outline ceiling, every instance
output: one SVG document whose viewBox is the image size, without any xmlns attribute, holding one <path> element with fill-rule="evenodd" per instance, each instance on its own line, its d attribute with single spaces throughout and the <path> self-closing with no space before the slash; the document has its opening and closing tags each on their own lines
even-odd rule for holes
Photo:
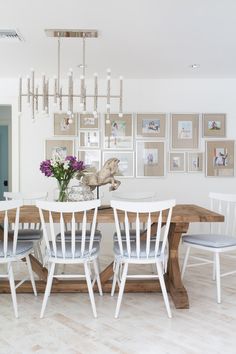
<svg viewBox="0 0 236 354">
<path fill-rule="evenodd" d="M 236 78 L 236 0 L 92 0 L 41 0 L 37 1 L 27 0 L 0 0 L 0 29 L 18 28 L 26 41 L 20 43 L 8 42 L 0 42 L 0 77 L 17 77 L 21 74 L 25 77 L 29 72 L 30 68 L 34 68 L 38 77 L 43 72 L 51 76 L 56 75 L 57 43 L 55 39 L 46 37 L 43 29 L 50 28 L 81 28 L 97 29 L 100 35 L 98 39 L 87 39 L 87 56 L 88 76 L 96 71 L 100 76 L 104 76 L 107 68 L 111 68 L 113 77 L 123 74 L 124 78 Z M 82 60 L 82 41 L 78 39 L 65 39 L 62 44 L 62 70 L 66 73 L 70 67 L 79 74 L 78 66 Z M 193 69 L 189 66 L 194 63 L 201 64 L 199 68 Z"/>
</svg>

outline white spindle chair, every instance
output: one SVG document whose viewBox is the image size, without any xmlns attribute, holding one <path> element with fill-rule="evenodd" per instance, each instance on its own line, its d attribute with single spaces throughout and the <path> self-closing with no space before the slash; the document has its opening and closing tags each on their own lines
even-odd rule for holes
<svg viewBox="0 0 236 354">
<path fill-rule="evenodd" d="M 7 274 L 1 274 L 0 278 L 8 278 L 9 280 L 13 305 L 14 309 L 15 317 L 18 318 L 18 312 L 16 296 L 16 290 L 26 279 L 21 280 L 18 284 L 15 284 L 12 265 L 13 262 L 21 261 L 23 258 L 26 260 L 26 264 L 28 268 L 29 273 L 32 286 L 35 296 L 37 296 L 37 293 L 33 274 L 30 260 L 29 255 L 33 250 L 33 242 L 18 242 L 18 232 L 19 218 L 20 208 L 24 203 L 20 200 L 15 200 L 11 201 L 0 201 L 0 211 L 5 213 L 3 227 L 3 240 L 0 241 L 0 264 L 7 264 Z M 16 209 L 16 214 L 14 222 L 15 227 L 12 236 L 9 236 L 9 228 L 8 211 Z"/>
<path fill-rule="evenodd" d="M 221 282 L 220 278 L 229 275 L 234 274 L 236 270 L 225 273 L 220 273 L 220 254 L 228 252 L 236 251 L 236 194 L 209 193 L 209 196 L 211 204 L 211 210 L 219 213 L 225 215 L 225 222 L 214 223 L 210 223 L 210 232 L 207 234 L 191 234 L 183 236 L 182 241 L 187 247 L 181 274 L 183 278 L 187 267 L 194 267 L 212 263 L 213 265 L 213 280 L 216 280 L 217 294 L 217 302 L 221 304 Z M 213 254 L 213 260 L 206 259 L 202 257 L 191 256 L 191 258 L 201 261 L 197 263 L 187 264 L 190 254 L 191 248 L 200 250 L 201 251 L 207 251 Z"/>
<path fill-rule="evenodd" d="M 100 200 L 90 200 L 92 201 L 76 202 L 59 202 L 37 201 L 36 204 L 38 206 L 43 229 L 43 234 L 46 246 L 48 261 L 50 268 L 43 302 L 40 317 L 43 317 L 49 295 L 50 295 L 53 277 L 62 278 L 86 278 L 93 313 L 95 318 L 97 315 L 94 298 L 93 287 L 96 281 L 97 282 L 100 295 L 102 295 L 102 291 L 97 260 L 100 244 L 100 242 L 94 240 L 94 237 L 96 225 L 97 211 L 101 203 Z M 55 264 L 83 264 L 84 268 L 85 274 L 59 274 L 55 275 Z M 82 228 L 82 236 L 80 241 L 76 241 L 76 222 L 75 213 L 79 212 L 83 212 L 83 216 L 81 224 Z M 93 214 L 90 238 L 86 237 L 86 226 L 88 219 L 87 212 L 93 210 Z M 65 224 L 71 222 L 71 238 L 66 240 L 65 231 Z M 55 221 L 55 214 L 60 217 L 59 225 L 60 229 L 60 240 L 57 239 L 56 227 L 58 227 L 58 221 Z M 93 262 L 95 267 L 95 276 L 93 280 L 91 280 L 90 268 L 90 262 Z M 48 212 L 49 218 L 49 234 L 47 229 L 44 215 L 44 211 Z"/>
<path fill-rule="evenodd" d="M 138 202 L 152 201 L 157 200 L 157 196 L 156 192 L 145 192 L 147 191 L 141 192 L 134 191 L 123 193 L 122 193 L 115 191 L 112 195 L 112 199 L 115 200 L 131 201 Z M 135 240 L 136 236 L 135 223 L 130 223 L 130 232 L 129 230 L 131 240 Z M 124 222 L 120 224 L 121 236 L 124 241 L 125 239 L 125 226 Z M 113 267 L 116 272 L 120 275 L 122 269 L 116 269 L 118 268 L 118 264 L 114 261 Z M 113 296 L 115 291 L 116 283 L 113 282 L 112 290 L 111 292 L 111 296 Z M 142 223 L 142 230 L 139 232 L 142 233 L 145 231 L 146 227 L 145 223 Z M 151 264 L 151 268 L 153 272 L 156 272 L 156 268 L 155 265 Z M 117 232 L 115 232 L 113 236 L 113 240 L 117 241 Z M 119 287 L 120 285 L 120 277 L 116 277 L 116 280 Z M 120 262 L 119 265 L 121 266 Z M 114 282 L 114 277 L 113 280 Z"/>
<path fill-rule="evenodd" d="M 22 223 L 19 225 L 18 236 L 18 241 L 30 241 L 34 242 L 34 254 L 37 259 L 43 264 L 43 259 L 42 255 L 41 246 L 42 235 L 43 235 L 40 223 Z M 8 192 L 4 192 L 4 196 L 6 200 L 23 200 L 23 205 L 35 205 L 36 200 L 46 200 L 49 193 L 44 192 L 40 193 L 35 192 L 35 193 Z M 11 230 L 10 233 L 14 233 Z M 14 229 L 14 224 L 13 227 Z"/>
<path fill-rule="evenodd" d="M 115 261 L 117 265 L 114 273 L 113 286 L 116 284 L 117 272 L 121 263 L 124 265 L 121 280 L 115 314 L 116 319 L 119 315 L 120 307 L 123 295 L 125 284 L 127 278 L 159 278 L 161 288 L 168 316 L 171 317 L 171 312 L 168 297 L 164 280 L 164 273 L 166 272 L 167 260 L 168 255 L 167 250 L 168 235 L 172 213 L 172 209 L 175 204 L 175 200 L 144 202 L 135 202 L 116 200 L 111 200 L 111 207 L 113 208 L 116 228 L 117 232 L 117 241 L 114 239 L 114 247 Z M 128 268 L 129 264 L 156 264 L 157 274 L 143 275 L 128 275 Z M 141 227 L 142 225 L 140 214 L 145 214 L 141 217 L 146 219 L 146 225 L 147 235 L 146 240 L 141 240 Z M 135 229 L 136 231 L 135 240 L 131 240 L 130 233 L 130 221 L 135 220 Z M 167 214 L 167 219 L 165 222 L 163 239 L 161 241 L 161 234 L 163 215 L 164 210 Z M 151 236 L 151 226 L 153 222 L 157 224 L 156 237 L 154 241 Z M 124 218 L 125 226 L 125 240 L 121 235 L 121 230 L 120 225 Z M 135 218 L 131 213 L 135 213 Z M 123 213 L 118 212 L 123 210 Z"/>
</svg>

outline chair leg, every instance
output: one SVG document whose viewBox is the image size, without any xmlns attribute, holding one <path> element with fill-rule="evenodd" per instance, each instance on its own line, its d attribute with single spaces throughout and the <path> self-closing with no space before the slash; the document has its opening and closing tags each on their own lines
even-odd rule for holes
<svg viewBox="0 0 236 354">
<path fill-rule="evenodd" d="M 41 309 L 40 318 L 43 318 L 45 310 L 47 303 L 48 298 L 51 290 L 53 279 L 54 272 L 55 268 L 55 263 L 52 263 L 50 268 L 50 272 L 48 276 L 47 283 L 44 296 L 42 307 Z"/>
<path fill-rule="evenodd" d="M 99 268 L 98 264 L 98 260 L 97 258 L 93 260 L 95 261 L 93 262 L 94 264 L 95 275 L 97 283 L 100 296 L 104 295 L 103 294 L 102 287 L 100 279 Z"/>
<path fill-rule="evenodd" d="M 216 253 L 215 254 L 215 262 L 216 274 L 216 278 L 217 294 L 217 303 L 221 303 L 221 287 L 220 270 L 220 256 L 218 252 Z"/>
<path fill-rule="evenodd" d="M 163 296 L 166 308 L 168 315 L 169 318 L 173 317 L 172 316 L 170 307 L 169 302 L 168 295 L 166 289 L 166 287 L 163 275 L 163 271 L 162 266 L 160 262 L 156 262 L 157 271 L 159 278 L 159 280 Z"/>
<path fill-rule="evenodd" d="M 31 282 L 35 297 L 36 295 L 37 297 L 37 292 L 35 282 L 33 273 L 31 263 L 29 256 L 24 257 L 26 258 L 26 262 L 28 270 L 30 277 Z"/>
<path fill-rule="evenodd" d="M 190 248 L 192 247 L 188 246 L 186 252 L 182 268 L 181 275 L 181 279 L 185 278 L 184 277 L 184 275 L 186 268 L 190 252 Z"/>
<path fill-rule="evenodd" d="M 94 295 L 92 286 L 90 273 L 89 268 L 87 262 L 85 262 L 84 265 L 85 273 L 88 289 L 90 299 L 92 308 L 93 314 L 96 319 L 97 316 L 96 306 L 95 304 Z"/>
<path fill-rule="evenodd" d="M 213 267 L 212 280 L 215 281 L 216 279 L 216 259 L 215 255 L 216 255 L 214 252 L 213 257 Z"/>
<path fill-rule="evenodd" d="M 18 317 L 18 310 L 17 306 L 16 291 L 14 277 L 13 273 L 12 264 L 10 261 L 8 264 L 8 272 L 9 282 L 10 284 L 11 294 L 13 305 L 15 316 L 17 319 Z"/>
<path fill-rule="evenodd" d="M 126 279 L 128 270 L 128 263 L 125 263 L 122 275 L 120 287 L 118 297 L 116 309 L 115 314 L 115 318 L 118 318 L 120 310 L 121 303 L 125 286 Z"/>
<path fill-rule="evenodd" d="M 116 260 L 115 264 L 113 276 L 113 279 L 111 292 L 111 296 L 114 296 L 115 289 L 116 287 L 116 283 L 118 283 L 118 276 L 119 268 L 119 264 Z"/>
</svg>

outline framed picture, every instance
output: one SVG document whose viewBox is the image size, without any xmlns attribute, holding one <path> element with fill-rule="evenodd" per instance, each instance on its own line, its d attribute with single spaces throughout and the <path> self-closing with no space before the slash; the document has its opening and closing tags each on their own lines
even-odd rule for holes
<svg viewBox="0 0 236 354">
<path fill-rule="evenodd" d="M 218 113 L 214 114 L 206 113 L 208 114 L 203 114 L 202 122 L 203 130 L 203 137 L 211 137 L 215 138 L 226 137 L 226 114 L 222 114 Z"/>
<path fill-rule="evenodd" d="M 73 119 L 71 123 L 70 118 L 66 113 L 54 113 L 54 136 L 76 136 L 77 134 L 77 118 L 78 116 L 75 112 Z"/>
<path fill-rule="evenodd" d="M 128 178 L 129 177 L 134 177 L 134 152 L 128 151 L 105 151 L 103 154 L 103 164 L 109 159 L 114 157 L 119 159 L 120 161 L 118 167 L 118 173 L 116 173 L 116 176 Z"/>
<path fill-rule="evenodd" d="M 110 117 L 110 122 L 108 125 L 106 122 L 106 116 L 105 119 L 105 127 L 104 132 L 105 130 L 104 148 L 107 149 L 132 149 L 133 147 L 133 119 L 132 114 L 124 114 L 123 117 L 119 117 L 118 114 L 111 114 Z"/>
<path fill-rule="evenodd" d="M 86 166 L 86 171 L 87 169 L 89 173 L 94 173 L 100 170 L 101 168 L 101 154 L 100 150 L 79 150 L 78 153 L 78 158 L 84 162 Z"/>
<path fill-rule="evenodd" d="M 169 153 L 169 172 L 185 172 L 185 153 L 183 152 L 173 152 Z"/>
<path fill-rule="evenodd" d="M 166 134 L 166 114 L 156 114 L 154 113 L 150 114 L 146 114 L 142 113 L 144 114 L 137 114 L 136 127 L 136 133 L 137 137 L 141 138 L 143 137 L 147 138 L 148 137 L 153 138 L 157 137 L 158 138 L 165 138 Z"/>
<path fill-rule="evenodd" d="M 66 157 L 74 154 L 74 141 L 72 140 L 61 140 L 47 139 L 45 142 L 45 159 L 51 159 L 57 156 L 62 158 L 62 159 Z"/>
<path fill-rule="evenodd" d="M 213 141 L 206 141 L 206 176 L 215 177 L 230 177 L 234 176 L 234 140 L 215 140 Z"/>
<path fill-rule="evenodd" d="M 79 145 L 80 147 L 93 148 L 99 148 L 100 144 L 100 135 L 99 130 L 93 130 L 89 131 L 80 131 L 79 136 Z"/>
<path fill-rule="evenodd" d="M 197 149 L 199 142 L 199 114 L 171 114 L 171 145 L 172 149 Z"/>
<path fill-rule="evenodd" d="M 136 177 L 159 177 L 165 175 L 165 146 L 164 142 L 158 141 L 136 141 Z"/>
<path fill-rule="evenodd" d="M 201 152 L 189 152 L 188 155 L 188 172 L 203 172 L 203 153 Z"/>
<path fill-rule="evenodd" d="M 94 129 L 98 129 L 99 127 L 99 114 L 96 118 L 92 113 L 87 113 L 89 114 L 80 114 L 79 117 L 79 129 L 90 129 L 88 130 Z"/>
</svg>

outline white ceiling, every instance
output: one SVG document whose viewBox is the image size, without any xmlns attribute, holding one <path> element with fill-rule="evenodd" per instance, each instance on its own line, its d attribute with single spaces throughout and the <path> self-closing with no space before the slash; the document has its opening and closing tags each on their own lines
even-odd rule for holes
<svg viewBox="0 0 236 354">
<path fill-rule="evenodd" d="M 236 0 L 85 0 L 0 0 L 0 29 L 18 28 L 25 39 L 22 43 L 8 43 L 0 42 L 0 77 L 17 77 L 21 74 L 26 75 L 32 66 L 40 76 L 42 72 L 51 75 L 56 75 L 57 43 L 55 39 L 46 37 L 44 33 L 44 28 L 89 28 L 100 30 L 100 38 L 87 40 L 87 54 L 88 76 L 96 71 L 101 75 L 105 74 L 106 68 L 110 67 L 114 76 L 122 75 L 126 78 L 231 78 L 236 77 Z M 62 70 L 66 71 L 70 68 L 78 71 L 77 65 L 81 63 L 82 43 L 80 39 L 66 39 L 62 44 Z M 194 70 L 189 67 L 194 63 L 200 64 L 200 68 Z"/>
</svg>

